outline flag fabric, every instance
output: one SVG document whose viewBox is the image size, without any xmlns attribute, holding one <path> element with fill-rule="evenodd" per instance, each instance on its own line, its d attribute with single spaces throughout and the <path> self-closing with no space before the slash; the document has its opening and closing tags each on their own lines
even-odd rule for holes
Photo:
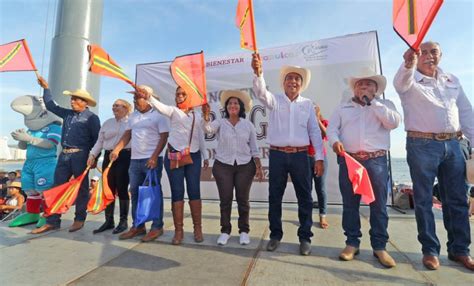
<svg viewBox="0 0 474 286">
<path fill-rule="evenodd" d="M 89 57 L 89 62 L 90 66 L 89 71 L 105 76 L 117 78 L 122 80 L 128 83 L 134 87 L 134 82 L 125 74 L 123 70 L 100 46 L 94 45 L 88 45 Z"/>
<path fill-rule="evenodd" d="M 375 198 L 369 176 L 367 170 L 356 160 L 351 156 L 346 153 L 343 154 L 345 160 L 348 171 L 348 177 L 352 184 L 353 188 L 354 194 L 361 195 L 361 199 L 364 203 L 369 204 L 376 200 Z"/>
<path fill-rule="evenodd" d="M 184 102 L 177 106 L 181 109 L 186 109 L 202 105 L 207 103 L 206 79 L 205 70 L 204 53 L 202 52 L 193 54 L 176 57 L 170 66 L 171 74 L 177 85 L 184 89 L 187 95 L 187 96 Z"/>
<path fill-rule="evenodd" d="M 35 71 L 37 70 L 25 39 L 5 44 L 0 46 L 0 72 L 15 71 Z"/>
<path fill-rule="evenodd" d="M 238 2 L 236 14 L 235 23 L 237 27 L 240 31 L 240 45 L 242 49 L 252 50 L 252 51 L 256 52 L 257 50 L 256 38 L 254 17 L 252 0 L 238 0 Z"/>
<path fill-rule="evenodd" d="M 45 205 L 44 216 L 49 216 L 53 214 L 65 214 L 74 203 L 76 199 L 81 184 L 88 172 L 90 168 L 86 168 L 82 174 L 78 177 L 71 180 L 63 184 L 46 191 L 43 194 L 45 201 Z"/>
<path fill-rule="evenodd" d="M 443 2 L 443 0 L 393 0 L 393 27 L 397 34 L 414 50 L 418 49 L 424 38 Z"/>
<path fill-rule="evenodd" d="M 112 162 L 106 167 L 106 168 L 103 172 L 102 176 L 100 180 L 92 192 L 90 199 L 87 206 L 87 211 L 93 214 L 98 214 L 104 210 L 111 202 L 115 201 L 115 197 L 112 191 L 109 186 L 108 181 L 108 175 Z"/>
</svg>

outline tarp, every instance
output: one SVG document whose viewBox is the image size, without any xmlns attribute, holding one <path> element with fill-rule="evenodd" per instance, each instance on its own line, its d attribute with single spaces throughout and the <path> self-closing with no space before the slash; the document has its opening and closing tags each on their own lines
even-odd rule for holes
<svg viewBox="0 0 474 286">
<path fill-rule="evenodd" d="M 323 116 L 329 118 L 337 104 L 345 97 L 351 97 L 351 92 L 346 82 L 347 78 L 367 68 L 380 72 L 379 52 L 376 31 L 362 33 L 271 48 L 261 49 L 259 52 L 263 61 L 264 76 L 269 89 L 274 93 L 282 93 L 279 81 L 279 68 L 284 65 L 297 65 L 311 69 L 312 78 L 308 88 L 302 95 L 311 99 L 319 105 Z M 251 67 L 251 53 L 244 51 L 243 52 L 214 58 L 207 57 L 206 66 L 207 88 L 208 92 L 207 97 L 213 113 L 218 117 L 222 116 L 219 101 L 220 92 L 229 89 L 241 89 L 246 90 L 251 94 L 254 104 L 252 110 L 247 114 L 247 118 L 253 122 L 256 128 L 258 144 L 266 177 L 268 179 L 268 162 L 269 146 L 266 141 L 269 112 L 254 95 L 252 89 L 252 84 L 254 76 Z M 137 64 L 136 77 L 136 83 L 149 85 L 154 89 L 164 103 L 174 105 L 174 96 L 176 85 L 171 76 L 169 70 L 171 62 Z M 338 168 L 334 153 L 328 149 L 328 173 L 326 177 L 328 197 L 328 202 L 341 202 L 340 194 L 338 186 Z M 201 185 L 201 198 L 206 199 L 218 199 L 217 188 L 210 169 L 202 172 Z M 250 194 L 250 200 L 268 201 L 268 181 L 261 182 L 254 181 Z M 208 151 L 210 155 L 210 164 L 212 167 L 214 156 L 214 150 L 217 145 L 216 137 L 206 138 Z M 296 201 L 293 186 L 289 182 L 284 197 L 284 201 Z M 164 171 L 162 185 L 165 198 L 170 196 L 169 184 Z M 314 199 L 317 194 L 313 193 Z"/>
</svg>

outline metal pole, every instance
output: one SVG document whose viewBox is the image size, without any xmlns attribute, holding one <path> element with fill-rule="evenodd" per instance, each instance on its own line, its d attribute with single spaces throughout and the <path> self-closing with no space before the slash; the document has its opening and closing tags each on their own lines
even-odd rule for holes
<svg viewBox="0 0 474 286">
<path fill-rule="evenodd" d="M 101 43 L 102 22 L 103 8 L 103 0 L 59 0 L 58 5 L 55 33 L 52 44 L 49 74 L 49 85 L 53 95 L 54 100 L 61 106 L 66 107 L 70 106 L 70 98 L 62 94 L 64 90 L 74 90 L 79 88 L 86 89 L 96 100 L 99 104 L 100 76 L 88 72 L 88 55 L 87 46 L 92 43 L 97 44 Z M 97 107 L 92 110 L 97 113 Z"/>
</svg>

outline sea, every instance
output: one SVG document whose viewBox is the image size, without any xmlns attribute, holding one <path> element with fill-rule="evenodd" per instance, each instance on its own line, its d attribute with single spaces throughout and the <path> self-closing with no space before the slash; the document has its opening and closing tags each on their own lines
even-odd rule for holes
<svg viewBox="0 0 474 286">
<path fill-rule="evenodd" d="M 400 184 L 410 184 L 411 180 L 408 165 L 405 158 L 391 158 L 392 178 L 395 185 Z M 23 163 L 25 161 L 0 161 L 0 169 L 7 171 L 13 171 L 18 169 L 22 169 Z"/>
</svg>

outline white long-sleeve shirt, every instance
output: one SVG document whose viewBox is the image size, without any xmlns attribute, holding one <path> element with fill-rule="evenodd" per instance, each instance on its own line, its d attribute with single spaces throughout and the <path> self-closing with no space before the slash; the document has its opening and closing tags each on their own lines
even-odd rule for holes
<svg viewBox="0 0 474 286">
<path fill-rule="evenodd" d="M 415 67 L 408 69 L 402 64 L 394 78 L 394 86 L 400 97 L 404 113 L 405 131 L 416 131 L 430 133 L 453 133 L 461 130 L 471 142 L 474 142 L 474 115 L 471 104 L 466 96 L 458 79 L 451 74 L 443 72 L 439 67 L 437 70 L 437 77 L 434 78 L 426 76 L 417 71 Z"/>
<path fill-rule="evenodd" d="M 340 104 L 334 111 L 329 121 L 329 125 L 326 132 L 331 146 L 338 141 L 342 143 L 346 152 L 355 153 L 360 151 L 371 152 L 382 150 L 389 150 L 390 146 L 390 130 L 395 129 L 400 124 L 401 118 L 394 105 L 391 101 L 375 98 L 370 106 L 362 106 L 349 99 Z"/>
<path fill-rule="evenodd" d="M 313 104 L 310 100 L 299 95 L 294 101 L 290 101 L 286 95 L 274 95 L 266 89 L 266 84 L 262 74 L 262 76 L 254 78 L 253 85 L 254 92 L 259 99 L 270 111 L 268 137 L 267 142 L 271 145 L 282 147 L 288 146 L 295 147 L 301 147 L 308 146 L 311 141 L 316 152 L 316 160 L 324 160 L 323 147 L 323 143 L 318 123 L 315 114 Z"/>
<path fill-rule="evenodd" d="M 192 127 L 194 111 L 186 113 L 176 107 L 167 105 L 161 102 L 152 96 L 149 98 L 149 103 L 159 112 L 170 119 L 170 131 L 168 139 L 168 143 L 176 150 L 181 151 L 188 147 L 190 147 L 190 152 L 195 153 L 193 152 L 201 151 L 202 158 L 205 160 L 209 157 L 205 146 L 204 133 L 201 127 L 201 119 L 199 115 L 194 114 L 195 119 L 192 137 L 191 146 L 189 144 L 190 134 Z"/>
<path fill-rule="evenodd" d="M 202 127 L 205 132 L 210 135 L 217 134 L 218 144 L 216 150 L 215 158 L 221 162 L 230 165 L 234 165 L 234 161 L 239 165 L 247 164 L 252 158 L 259 158 L 259 153 L 257 145 L 256 132 L 254 125 L 249 120 L 241 118 L 234 127 L 227 118 L 223 118 L 209 122 L 203 121 Z"/>
<path fill-rule="evenodd" d="M 127 127 L 128 123 L 128 115 L 119 120 L 114 119 L 116 118 L 111 118 L 105 121 L 100 129 L 97 141 L 89 153 L 95 157 L 97 157 L 103 149 L 106 150 L 113 150 L 118 143 L 122 137 Z M 130 142 L 123 148 L 125 149 L 130 148 Z"/>
</svg>

